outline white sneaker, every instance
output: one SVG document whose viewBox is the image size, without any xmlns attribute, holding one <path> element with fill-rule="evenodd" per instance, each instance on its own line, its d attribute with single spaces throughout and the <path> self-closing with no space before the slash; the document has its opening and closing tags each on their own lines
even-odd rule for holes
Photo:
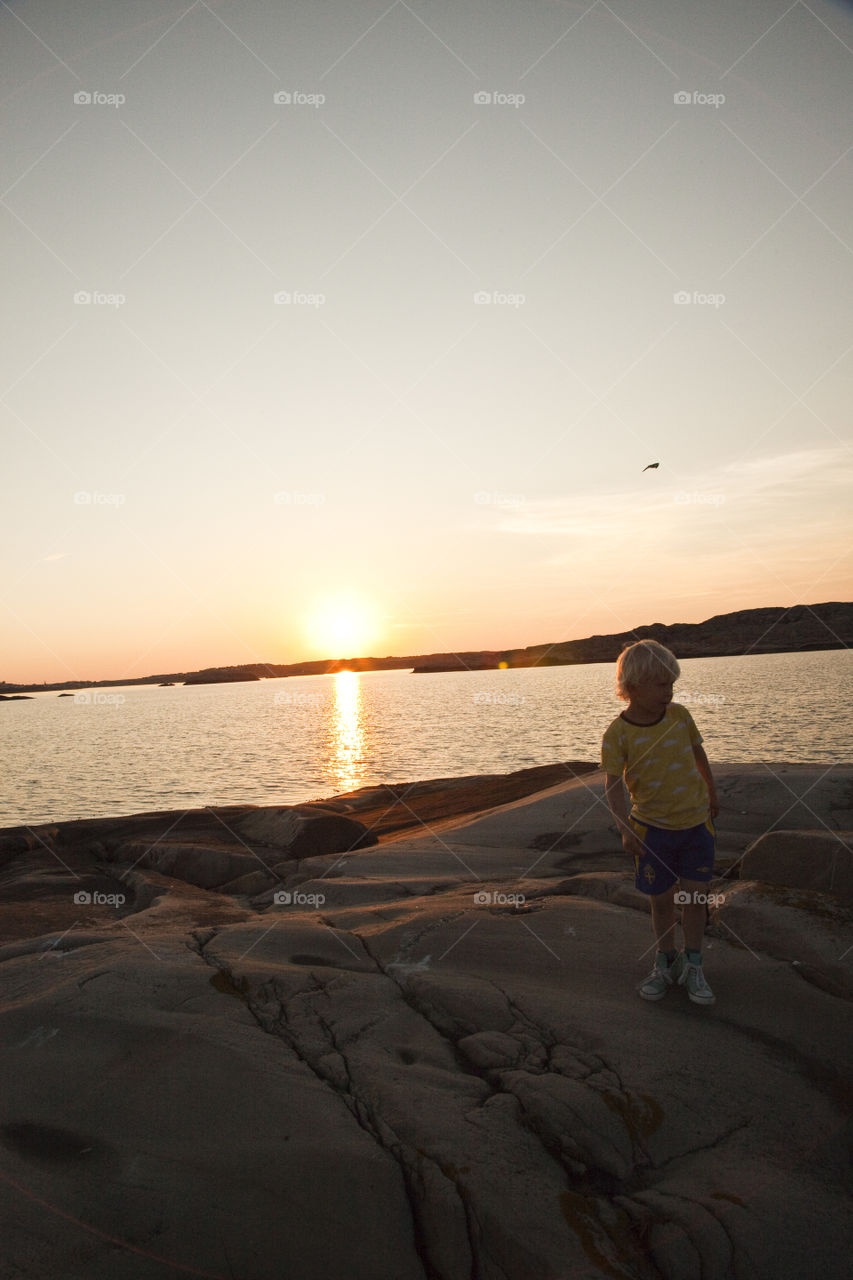
<svg viewBox="0 0 853 1280">
<path fill-rule="evenodd" d="M 657 958 L 655 966 L 649 975 L 637 988 L 639 994 L 644 1000 L 655 1001 L 662 999 L 678 977 L 680 959 L 677 955 L 672 965 L 668 966 Z"/>
<path fill-rule="evenodd" d="M 685 957 L 681 973 L 677 980 L 679 985 L 685 985 L 691 1002 L 708 1006 L 715 1004 L 715 996 L 705 980 L 702 966 L 690 963 Z"/>
</svg>

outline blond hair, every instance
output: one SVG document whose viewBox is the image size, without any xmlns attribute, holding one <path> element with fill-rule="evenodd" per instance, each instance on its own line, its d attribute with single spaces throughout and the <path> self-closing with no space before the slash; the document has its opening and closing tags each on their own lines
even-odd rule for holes
<svg viewBox="0 0 853 1280">
<path fill-rule="evenodd" d="M 680 676 L 680 669 L 677 659 L 669 649 L 654 640 L 642 640 L 624 648 L 617 661 L 616 677 L 617 695 L 621 700 L 630 701 L 628 686 L 641 684 L 665 675 L 675 680 Z"/>
</svg>

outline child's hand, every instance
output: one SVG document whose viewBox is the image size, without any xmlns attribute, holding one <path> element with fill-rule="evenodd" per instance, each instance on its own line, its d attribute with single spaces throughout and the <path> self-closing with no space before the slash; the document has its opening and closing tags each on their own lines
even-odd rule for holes
<svg viewBox="0 0 853 1280">
<path fill-rule="evenodd" d="M 715 820 L 719 812 L 719 803 L 716 794 L 710 794 L 710 817 Z"/>
</svg>

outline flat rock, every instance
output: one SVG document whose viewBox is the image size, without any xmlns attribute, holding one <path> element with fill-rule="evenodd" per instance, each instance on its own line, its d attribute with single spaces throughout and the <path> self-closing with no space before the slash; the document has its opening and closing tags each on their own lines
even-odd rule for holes
<svg viewBox="0 0 853 1280">
<path fill-rule="evenodd" d="M 151 845 L 146 842 L 131 841 L 119 844 L 105 856 L 112 862 L 150 868 L 164 875 L 179 879 L 202 888 L 214 888 L 263 869 L 271 877 L 273 872 L 265 864 L 261 855 L 220 844 L 198 844 L 167 840 Z"/>
<path fill-rule="evenodd" d="M 255 844 L 286 853 L 289 858 L 302 858 L 320 854 L 339 853 L 377 843 L 377 837 L 362 823 L 356 819 L 319 808 L 307 806 L 295 806 L 287 808 L 273 806 L 266 808 L 257 808 L 234 824 L 234 829 L 241 838 Z"/>
<path fill-rule="evenodd" d="M 501 787 L 489 812 L 451 827 L 420 817 L 415 834 L 389 829 L 378 845 L 295 856 L 273 841 L 293 826 L 249 806 L 191 815 L 142 815 L 0 835 L 0 1231 L 3 1280 L 165 1280 L 185 1274 L 245 1280 L 469 1280 L 686 1280 L 796 1280 L 847 1276 L 853 1224 L 850 1179 L 853 912 L 830 892 L 743 878 L 745 849 L 792 814 L 799 828 L 847 831 L 851 768 L 777 767 L 763 791 L 756 767 L 717 766 L 727 797 L 717 825 L 730 862 L 702 946 L 716 1005 L 699 1009 L 679 987 L 653 1005 L 635 994 L 655 952 L 647 910 L 601 803 L 601 777 L 589 771 L 510 803 Z M 110 887 L 127 894 L 121 912 L 94 897 Z M 438 786 L 428 791 L 432 814 L 441 810 Z"/>
</svg>

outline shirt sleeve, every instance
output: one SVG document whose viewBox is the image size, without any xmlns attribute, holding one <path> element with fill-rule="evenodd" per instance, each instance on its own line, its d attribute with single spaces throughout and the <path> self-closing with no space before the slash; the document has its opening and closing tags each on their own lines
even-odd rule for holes
<svg viewBox="0 0 853 1280">
<path fill-rule="evenodd" d="M 601 761 L 602 769 L 608 774 L 622 777 L 626 762 L 624 747 L 619 729 L 619 722 L 617 718 L 608 728 L 603 736 L 601 752 Z"/>
<path fill-rule="evenodd" d="M 701 744 L 703 739 L 688 709 L 682 704 L 678 704 L 680 712 L 689 736 L 691 746 L 695 747 Z"/>
</svg>

